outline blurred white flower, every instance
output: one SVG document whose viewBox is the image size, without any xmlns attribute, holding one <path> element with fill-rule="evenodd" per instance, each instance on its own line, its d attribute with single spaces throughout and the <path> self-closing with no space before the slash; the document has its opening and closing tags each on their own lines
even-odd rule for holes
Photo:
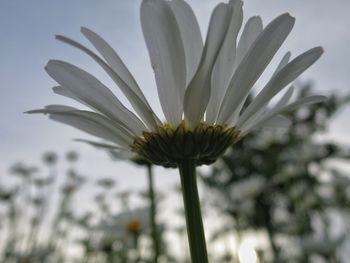
<svg viewBox="0 0 350 263">
<path fill-rule="evenodd" d="M 123 212 L 119 214 L 111 216 L 111 217 L 101 222 L 96 226 L 96 230 L 102 231 L 108 235 L 117 238 L 117 239 L 126 237 L 129 235 L 139 235 L 143 234 L 147 231 L 149 227 L 150 214 L 150 210 L 147 206 L 142 208 L 139 208 Z"/>
<path fill-rule="evenodd" d="M 255 197 L 259 194 L 266 188 L 267 184 L 266 180 L 264 177 L 260 176 L 255 176 L 250 178 L 243 180 L 240 181 L 235 184 L 234 183 L 230 189 L 229 188 L 229 192 L 231 199 L 231 200 L 235 200 L 250 199 Z"/>
</svg>

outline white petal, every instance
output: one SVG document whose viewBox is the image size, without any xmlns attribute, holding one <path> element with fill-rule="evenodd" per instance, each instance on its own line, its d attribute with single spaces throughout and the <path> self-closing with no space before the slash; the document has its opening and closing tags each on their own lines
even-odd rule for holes
<svg viewBox="0 0 350 263">
<path fill-rule="evenodd" d="M 61 86 L 56 86 L 51 89 L 55 92 L 53 93 L 55 93 L 62 96 L 73 99 L 78 101 L 79 100 L 73 93 Z M 81 102 L 83 105 L 83 102 L 81 101 L 78 102 Z"/>
<path fill-rule="evenodd" d="M 58 112 L 58 113 L 66 111 L 76 111 L 79 109 L 70 106 L 54 104 L 53 105 L 49 105 L 44 108 L 45 109 L 40 109 L 27 111 L 24 113 L 31 114 L 35 114 L 37 113 L 46 114 Z"/>
<path fill-rule="evenodd" d="M 132 77 L 122 62 L 121 60 L 120 63 L 121 63 L 120 68 L 114 66 L 115 69 L 113 69 L 108 65 L 98 56 L 93 52 L 87 48 L 75 41 L 66 37 L 62 36 L 56 36 L 57 39 L 63 42 L 73 46 L 81 50 L 87 54 L 95 60 L 106 72 L 120 88 L 127 98 L 135 110 L 146 124 L 150 128 L 155 128 L 162 123 L 160 121 L 156 116 L 147 102 L 143 94 L 137 85 L 135 81 L 130 80 Z M 98 36 L 93 35 L 94 33 L 88 30 L 89 34 L 85 32 L 87 29 L 83 31 L 90 37 L 94 36 L 98 39 Z M 116 70 L 118 70 L 124 75 L 123 79 Z M 117 58 L 113 59 L 115 65 L 118 64 Z M 107 55 L 111 52 L 107 52 L 106 51 Z M 100 43 L 97 39 L 96 42 Z M 117 57 L 117 54 L 114 55 Z M 60 90 L 57 91 L 60 92 Z"/>
<path fill-rule="evenodd" d="M 287 65 L 289 61 L 291 56 L 291 52 L 287 52 L 283 57 L 275 71 L 273 75 L 274 76 L 284 67 Z"/>
<path fill-rule="evenodd" d="M 109 73 L 113 80 L 117 82 L 120 87 L 122 91 L 127 97 L 130 101 L 134 108 L 146 122 L 154 126 L 155 121 L 157 125 L 161 125 L 161 122 L 152 110 L 148 102 L 131 73 L 129 71 L 121 59 L 111 46 L 101 37 L 97 34 L 89 29 L 82 27 L 81 31 L 85 37 L 89 40 L 100 53 L 117 76 L 113 76 L 114 74 Z M 139 98 L 145 105 L 140 106 Z M 154 116 L 154 120 L 152 121 L 149 113 Z M 135 94 L 133 94 L 129 89 L 131 89 Z M 124 81 L 122 83 L 119 78 Z M 107 73 L 110 71 L 106 69 Z M 135 98 L 136 93 L 137 97 Z"/>
<path fill-rule="evenodd" d="M 287 91 L 279 100 L 276 104 L 272 109 L 268 109 L 267 105 L 264 106 L 255 113 L 250 117 L 247 119 L 243 119 L 241 115 L 241 117 L 238 121 L 236 125 L 237 128 L 243 130 L 247 128 L 245 127 L 249 127 L 261 119 L 263 117 L 268 115 L 266 114 L 271 114 L 269 115 L 275 114 L 289 102 L 292 96 L 294 91 L 294 87 L 292 85 Z"/>
<path fill-rule="evenodd" d="M 241 62 L 247 53 L 249 49 L 254 42 L 263 30 L 263 24 L 261 18 L 257 16 L 254 16 L 249 19 L 246 23 L 239 41 L 237 48 L 235 63 L 235 67 L 237 67 Z"/>
<path fill-rule="evenodd" d="M 65 88 L 69 90 L 75 97 L 89 105 L 94 109 L 104 114 L 116 122 L 119 123 L 132 131 L 136 135 L 140 135 L 146 128 L 141 121 L 120 102 L 109 89 L 93 76 L 79 68 L 71 64 L 62 61 L 52 60 L 51 59 L 45 68 L 49 75 Z"/>
<path fill-rule="evenodd" d="M 141 20 L 144 36 L 148 49 L 153 69 L 154 69 L 160 102 L 165 116 L 168 122 L 176 127 L 182 119 L 183 109 L 183 96 L 186 85 L 186 66 L 185 55 L 180 33 L 175 17 L 171 8 L 164 0 L 143 0 L 141 6 Z"/>
<path fill-rule="evenodd" d="M 262 127 L 277 128 L 286 128 L 290 127 L 291 123 L 291 120 L 281 115 L 277 115 L 275 116 L 274 116 L 270 119 L 266 120 L 258 125 L 254 126 L 254 130 L 255 129 Z"/>
<path fill-rule="evenodd" d="M 66 113 L 52 114 L 50 115 L 50 119 L 69 125 L 95 136 L 111 141 L 126 148 L 129 147 L 133 143 L 132 138 L 126 136 L 126 135 L 115 128 L 113 130 L 104 123 L 100 120 L 96 118 L 91 118 L 91 116 L 82 118 L 82 116 L 76 116 L 67 111 Z M 99 115 L 100 118 L 103 115 Z M 110 128 L 110 130 L 106 129 Z"/>
<path fill-rule="evenodd" d="M 280 109 L 286 105 L 287 105 L 287 104 L 290 100 L 294 92 L 294 86 L 291 86 L 280 99 L 273 108 L 272 110 L 278 111 Z"/>
<path fill-rule="evenodd" d="M 263 107 L 254 114 L 247 120 L 242 118 L 242 116 L 239 116 L 240 111 L 239 113 L 237 110 L 237 114 L 232 115 L 232 116 L 228 119 L 227 124 L 231 126 L 237 126 L 238 128 L 246 125 L 250 125 L 250 122 L 254 122 L 260 115 L 261 117 L 261 113 L 265 111 L 265 107 Z M 285 105 L 291 97 L 293 93 L 293 87 L 291 87 L 288 91 L 283 97 L 276 105 L 275 107 L 280 107 Z M 279 70 L 283 68 L 289 61 L 291 54 L 290 52 L 287 52 L 283 57 L 275 71 L 274 75 L 279 72 Z M 242 101 L 238 108 L 241 112 L 241 110 L 245 101 Z"/>
<path fill-rule="evenodd" d="M 70 90 L 65 88 L 61 86 L 56 86 L 51 89 L 55 92 L 54 93 L 65 97 L 68 98 L 72 99 L 81 103 L 90 108 L 92 107 L 86 103 L 85 102 L 81 100 L 71 92 L 70 91 Z"/>
<path fill-rule="evenodd" d="M 314 48 L 299 56 L 293 60 L 280 70 L 272 78 L 242 114 L 240 121 L 243 122 L 249 118 L 262 107 L 268 103 L 271 99 L 274 96 L 293 80 L 294 80 L 315 62 L 321 56 L 323 52 L 322 48 Z"/>
<path fill-rule="evenodd" d="M 268 108 L 267 106 L 266 106 L 262 108 L 247 120 L 244 122 L 240 122 L 240 120 L 238 120 L 237 124 L 234 126 L 236 127 L 240 130 L 242 131 L 247 130 L 258 122 L 263 118 L 266 117 L 269 112 L 271 112 Z"/>
<path fill-rule="evenodd" d="M 229 2 L 233 8 L 232 16 L 229 28 L 215 63 L 212 74 L 212 85 L 210 101 L 209 102 L 206 113 L 206 121 L 212 125 L 216 120 L 223 97 L 226 91 L 233 74 L 236 54 L 236 46 L 237 36 L 241 26 L 243 17 L 243 12 L 242 8 L 243 4 L 242 1 L 237 0 Z"/>
<path fill-rule="evenodd" d="M 265 123 L 277 116 L 281 116 L 278 114 L 281 114 L 295 110 L 303 106 L 316 103 L 322 102 L 326 100 L 326 96 L 321 96 L 317 95 L 315 96 L 311 96 L 303 98 L 295 102 L 283 107 L 276 107 L 273 109 L 269 111 L 265 111 L 265 113 L 259 116 L 260 117 L 254 121 L 256 122 L 250 122 L 248 126 L 246 122 L 244 126 L 245 127 L 240 128 L 242 129 L 242 133 L 243 135 L 250 131 L 250 130 L 258 128 L 264 126 L 264 122 Z"/>
<path fill-rule="evenodd" d="M 109 144 L 104 142 L 97 142 L 84 139 L 75 139 L 74 141 L 86 143 L 97 148 L 112 150 L 124 150 L 124 149 L 118 146 Z"/>
<path fill-rule="evenodd" d="M 228 88 L 221 106 L 218 121 L 218 123 L 225 123 L 232 115 L 239 114 L 240 108 L 238 108 L 246 98 L 254 84 L 261 75 L 290 32 L 296 20 L 288 14 L 284 14 L 273 20 L 263 31 L 251 46 L 247 54 L 237 68 Z"/>
<path fill-rule="evenodd" d="M 233 10 L 231 5 L 220 3 L 215 9 L 212 15 L 210 22 L 206 41 L 203 53 L 199 67 L 194 77 L 187 88 L 184 101 L 184 110 L 186 119 L 192 127 L 199 123 L 202 119 L 210 98 L 211 90 L 211 75 L 214 64 L 226 35 L 231 19 L 232 12 Z"/>
<path fill-rule="evenodd" d="M 177 21 L 182 38 L 186 61 L 186 84 L 189 84 L 193 77 L 198 67 L 202 53 L 203 49 L 203 42 L 199 26 L 197 20 L 193 11 L 189 5 L 183 0 L 174 0 L 169 3 L 173 11 Z"/>
<path fill-rule="evenodd" d="M 75 139 L 75 141 L 86 143 L 94 147 L 102 149 L 107 150 L 112 157 L 119 160 L 130 160 L 136 155 L 133 153 L 128 149 L 102 142 L 97 142 L 84 139 Z"/>
<path fill-rule="evenodd" d="M 51 119 L 61 122 L 74 127 L 90 134 L 112 142 L 116 143 L 121 146 L 127 148 L 133 143 L 133 136 L 130 132 L 126 130 L 121 126 L 108 119 L 108 118 L 100 114 L 94 112 L 84 111 L 79 110 L 69 107 L 57 105 L 51 105 L 41 110 L 30 111 L 29 113 L 40 113 L 49 114 Z"/>
<path fill-rule="evenodd" d="M 286 128 L 290 127 L 291 123 L 291 121 L 287 118 L 283 116 L 279 115 L 275 115 L 271 116 L 267 117 L 269 118 L 264 118 L 255 124 L 249 127 L 248 127 L 241 132 L 242 136 L 243 136 L 252 131 L 263 127 L 274 128 Z"/>
<path fill-rule="evenodd" d="M 134 153 L 130 151 L 122 150 L 118 150 L 120 151 L 112 150 L 114 151 L 110 151 L 111 156 L 115 159 L 120 160 L 133 160 L 131 159 L 135 158 L 135 153 Z"/>
<path fill-rule="evenodd" d="M 86 37 L 107 62 L 107 63 L 116 73 L 140 98 L 146 104 L 148 103 L 145 97 L 134 78 L 123 62 L 119 56 L 111 46 L 101 37 L 96 33 L 89 29 L 82 26 L 81 30 L 82 34 Z"/>
<path fill-rule="evenodd" d="M 295 110 L 303 106 L 311 104 L 318 103 L 325 101 L 327 98 L 328 97 L 317 95 L 313 96 L 311 96 L 303 98 L 297 101 L 286 106 L 279 110 L 279 113 L 283 113 Z"/>
</svg>

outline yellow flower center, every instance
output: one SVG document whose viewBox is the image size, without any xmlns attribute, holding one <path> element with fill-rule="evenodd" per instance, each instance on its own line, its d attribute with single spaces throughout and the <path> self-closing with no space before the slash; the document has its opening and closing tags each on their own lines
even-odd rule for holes
<svg viewBox="0 0 350 263">
<path fill-rule="evenodd" d="M 141 228 L 141 226 L 140 221 L 136 219 L 133 219 L 129 221 L 126 226 L 127 231 L 131 232 L 132 233 L 139 233 Z"/>
<path fill-rule="evenodd" d="M 131 147 L 134 152 L 139 156 L 146 159 L 151 163 L 168 167 L 177 167 L 178 163 L 185 159 L 191 159 L 196 160 L 197 165 L 208 164 L 212 163 L 231 145 L 239 140 L 239 131 L 235 128 L 230 128 L 220 125 L 209 125 L 205 123 L 201 123 L 192 130 L 187 129 L 184 120 L 176 129 L 172 128 L 169 124 L 165 124 L 150 132 L 143 132 L 143 136 L 135 138 L 133 145 Z"/>
</svg>

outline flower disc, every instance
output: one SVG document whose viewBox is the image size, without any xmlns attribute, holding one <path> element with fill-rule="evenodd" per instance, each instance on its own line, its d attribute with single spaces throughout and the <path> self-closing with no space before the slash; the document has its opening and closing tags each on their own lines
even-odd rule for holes
<svg viewBox="0 0 350 263">
<path fill-rule="evenodd" d="M 200 123 L 195 129 L 191 130 L 187 129 L 184 122 L 183 122 L 175 129 L 168 125 L 159 126 L 155 131 L 143 132 L 143 136 L 137 137 L 131 147 L 134 152 L 154 164 L 161 165 L 167 167 L 177 167 L 178 163 L 185 159 L 191 159 L 196 160 L 197 165 L 210 164 L 214 162 L 228 147 L 239 139 L 239 131 L 235 128 L 228 128 L 221 125 L 209 125 L 205 123 Z"/>
</svg>

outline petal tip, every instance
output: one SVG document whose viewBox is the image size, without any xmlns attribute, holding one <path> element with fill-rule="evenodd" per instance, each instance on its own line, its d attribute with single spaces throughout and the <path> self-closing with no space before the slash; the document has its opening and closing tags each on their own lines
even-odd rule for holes
<svg viewBox="0 0 350 263">
<path fill-rule="evenodd" d="M 52 59 L 48 61 L 44 68 L 47 72 L 53 65 L 57 63 L 57 60 L 54 60 Z"/>
<path fill-rule="evenodd" d="M 44 114 L 48 114 L 44 112 L 43 113 L 43 109 L 37 109 L 35 110 L 31 110 L 23 112 L 23 114 L 37 114 L 39 113 Z"/>
<path fill-rule="evenodd" d="M 254 15 L 256 16 L 253 16 L 249 19 L 254 20 L 262 20 L 262 18 L 258 15 Z"/>
<path fill-rule="evenodd" d="M 315 48 L 320 52 L 318 53 L 323 54 L 325 51 L 323 47 L 321 46 L 319 46 Z"/>
<path fill-rule="evenodd" d="M 61 41 L 66 42 L 64 41 L 68 39 L 68 38 L 62 35 L 58 35 L 60 34 L 56 35 L 55 34 L 55 39 Z"/>
<path fill-rule="evenodd" d="M 281 15 L 280 16 L 279 18 L 287 21 L 291 23 L 291 25 L 294 25 L 296 20 L 296 18 L 291 15 L 291 14 L 287 12 Z"/>
<path fill-rule="evenodd" d="M 86 27 L 82 26 L 81 28 L 80 26 L 80 31 L 83 35 L 93 32 L 91 30 Z"/>
</svg>

